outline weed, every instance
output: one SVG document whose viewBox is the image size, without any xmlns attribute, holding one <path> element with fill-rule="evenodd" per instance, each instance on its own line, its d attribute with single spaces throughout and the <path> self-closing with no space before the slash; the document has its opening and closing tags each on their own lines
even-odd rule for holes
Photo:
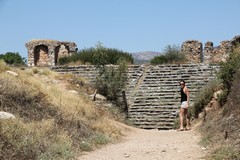
<svg viewBox="0 0 240 160">
<path fill-rule="evenodd" d="M 0 59 L 0 73 L 6 71 L 8 68 L 9 70 L 9 68 L 3 59 Z"/>
<path fill-rule="evenodd" d="M 221 85 L 221 81 L 217 79 L 212 81 L 211 81 L 200 90 L 200 91 L 196 96 L 194 101 L 194 105 L 191 111 L 190 109 L 191 114 L 190 112 L 190 114 L 195 116 L 197 118 L 199 113 L 200 113 L 207 104 L 212 100 L 213 94 L 213 93 L 219 89 L 220 89 Z"/>
<path fill-rule="evenodd" d="M 217 149 L 212 153 L 211 154 L 209 158 L 209 159 L 214 160 L 239 160 L 240 158 L 240 153 L 231 146 L 229 145 L 225 145 L 223 146 L 222 146 Z"/>
<path fill-rule="evenodd" d="M 33 67 L 32 70 L 33 74 L 37 74 L 39 71 L 37 67 Z"/>
<path fill-rule="evenodd" d="M 74 159 L 79 151 L 87 150 L 91 150 L 95 147 L 109 142 L 112 138 L 116 138 L 121 133 L 107 120 L 108 114 L 96 108 L 93 102 L 84 96 L 69 94 L 66 88 L 56 83 L 49 83 L 59 76 L 46 69 L 33 68 L 22 71 L 23 70 L 16 70 L 19 75 L 18 77 L 14 77 L 5 73 L 0 73 L 0 109 L 12 113 L 17 117 L 15 121 L 0 121 L 0 146 L 2 150 L 0 153 L 0 159 Z M 68 83 L 63 77 L 64 83 Z"/>
</svg>

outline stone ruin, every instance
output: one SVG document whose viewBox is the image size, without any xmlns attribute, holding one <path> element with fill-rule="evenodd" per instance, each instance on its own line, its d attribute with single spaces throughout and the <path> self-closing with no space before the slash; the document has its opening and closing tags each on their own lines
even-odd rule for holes
<svg viewBox="0 0 240 160">
<path fill-rule="evenodd" d="M 202 43 L 196 40 L 187 40 L 189 41 L 185 41 L 182 45 L 181 48 L 181 52 L 185 54 L 187 61 L 191 63 L 201 63 L 202 61 Z"/>
<path fill-rule="evenodd" d="M 25 46 L 27 47 L 28 51 L 28 66 L 56 66 L 58 63 L 59 58 L 62 57 L 71 55 L 77 51 L 77 45 L 73 42 L 64 41 L 46 40 L 33 40 L 31 41 L 26 43 Z"/>
<path fill-rule="evenodd" d="M 240 36 L 235 36 L 232 40 L 228 41 L 222 41 L 219 46 L 214 47 L 212 42 L 209 41 L 205 43 L 204 48 L 203 50 L 202 43 L 196 40 L 189 40 L 184 42 L 181 47 L 181 52 L 186 56 L 188 64 L 189 63 L 204 63 L 208 64 L 213 63 L 225 62 L 228 57 L 230 52 L 232 52 L 234 48 L 239 47 L 240 47 Z"/>
<path fill-rule="evenodd" d="M 182 44 L 181 49 L 182 54 L 185 54 L 188 63 L 204 63 L 206 64 L 224 62 L 228 58 L 230 51 L 231 53 L 235 47 L 240 47 L 240 34 L 239 36 L 235 36 L 232 40 L 228 41 L 222 41 L 219 46 L 214 47 L 212 42 L 209 41 L 205 43 L 204 48 L 201 42 L 196 40 L 190 40 L 186 41 Z M 62 41 L 48 40 L 33 40 L 25 44 L 28 50 L 28 66 L 54 66 L 58 65 L 58 61 L 60 57 L 69 56 L 77 51 L 77 45 L 73 42 Z"/>
</svg>

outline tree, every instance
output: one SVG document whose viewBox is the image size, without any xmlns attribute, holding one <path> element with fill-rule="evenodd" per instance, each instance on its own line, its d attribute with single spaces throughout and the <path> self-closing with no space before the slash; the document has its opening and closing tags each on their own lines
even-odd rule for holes
<svg viewBox="0 0 240 160">
<path fill-rule="evenodd" d="M 124 59 L 131 64 L 133 63 L 133 58 L 131 54 L 127 52 L 124 52 L 120 50 L 112 48 L 105 48 L 101 42 L 98 42 L 95 47 L 87 48 L 88 49 L 83 49 L 72 55 L 68 57 L 63 57 L 59 59 L 60 66 L 61 65 L 67 64 L 73 62 L 73 63 L 78 62 L 80 62 L 84 64 L 90 64 L 99 66 L 108 64 L 112 64 L 114 65 L 118 63 L 118 60 L 123 58 Z"/>
<path fill-rule="evenodd" d="M 167 45 L 164 50 L 162 55 L 154 57 L 151 61 L 151 64 L 155 64 L 154 65 L 158 64 L 175 63 L 181 63 L 185 61 L 185 58 L 184 54 L 181 53 L 180 48 L 179 46 L 175 45 Z"/>
<path fill-rule="evenodd" d="M 7 64 L 14 65 L 22 65 L 26 64 L 26 59 L 20 56 L 21 55 L 17 52 L 8 52 L 5 54 L 0 55 L 0 59 L 3 59 Z"/>
</svg>

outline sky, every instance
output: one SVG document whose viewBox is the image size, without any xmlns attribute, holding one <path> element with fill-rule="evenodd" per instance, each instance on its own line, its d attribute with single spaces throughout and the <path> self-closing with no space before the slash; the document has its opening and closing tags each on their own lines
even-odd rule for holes
<svg viewBox="0 0 240 160">
<path fill-rule="evenodd" d="M 215 46 L 219 45 L 222 40 L 230 40 L 235 36 L 240 35 L 240 0 L 0 0 L 0 54 L 4 54 L 7 52 L 18 52 L 22 57 L 27 57 L 27 50 L 24 44 L 33 39 L 45 39 L 75 42 L 79 50 L 96 46 L 99 41 L 107 48 L 114 48 L 131 53 L 145 51 L 151 51 L 162 52 L 167 45 L 180 45 L 187 40 L 200 40 L 203 44 L 211 40 Z"/>
</svg>

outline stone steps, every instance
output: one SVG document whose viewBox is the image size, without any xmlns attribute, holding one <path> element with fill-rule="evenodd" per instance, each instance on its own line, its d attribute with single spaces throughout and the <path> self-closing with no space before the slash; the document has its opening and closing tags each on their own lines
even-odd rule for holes
<svg viewBox="0 0 240 160">
<path fill-rule="evenodd" d="M 129 120 L 131 120 L 134 125 L 140 128 L 149 129 L 172 129 L 173 127 L 176 116 L 176 111 L 179 110 L 180 104 L 180 96 L 179 92 L 180 90 L 179 81 L 183 79 L 187 82 L 187 86 L 190 91 L 190 104 L 193 103 L 194 98 L 198 91 L 210 80 L 216 77 L 215 73 L 219 68 L 219 66 L 210 65 L 202 64 L 167 64 L 165 65 L 148 66 L 140 65 L 132 65 L 128 66 L 128 70 L 126 74 L 128 76 L 128 80 L 126 88 L 126 94 L 129 108 L 128 113 Z M 98 74 L 98 70 L 95 66 L 89 65 L 83 65 L 79 66 L 68 66 L 70 67 L 58 66 L 52 67 L 52 69 L 60 73 L 72 73 L 84 77 L 88 79 L 90 83 L 94 83 Z"/>
<path fill-rule="evenodd" d="M 182 65 L 169 65 L 149 66 L 147 70 L 146 75 L 143 80 L 139 87 L 137 92 L 133 96 L 128 98 L 130 103 L 129 111 L 128 115 L 133 124 L 141 128 L 156 129 L 172 129 L 176 116 L 176 111 L 179 110 L 180 104 L 180 93 L 179 95 L 180 87 L 178 84 L 181 79 L 183 79 L 187 82 L 192 82 L 187 84 L 188 89 L 189 87 L 190 93 L 190 104 L 192 103 L 196 93 L 211 79 L 215 78 L 214 72 L 214 68 L 198 64 L 184 64 Z M 166 121 L 172 122 L 165 124 Z"/>
</svg>

